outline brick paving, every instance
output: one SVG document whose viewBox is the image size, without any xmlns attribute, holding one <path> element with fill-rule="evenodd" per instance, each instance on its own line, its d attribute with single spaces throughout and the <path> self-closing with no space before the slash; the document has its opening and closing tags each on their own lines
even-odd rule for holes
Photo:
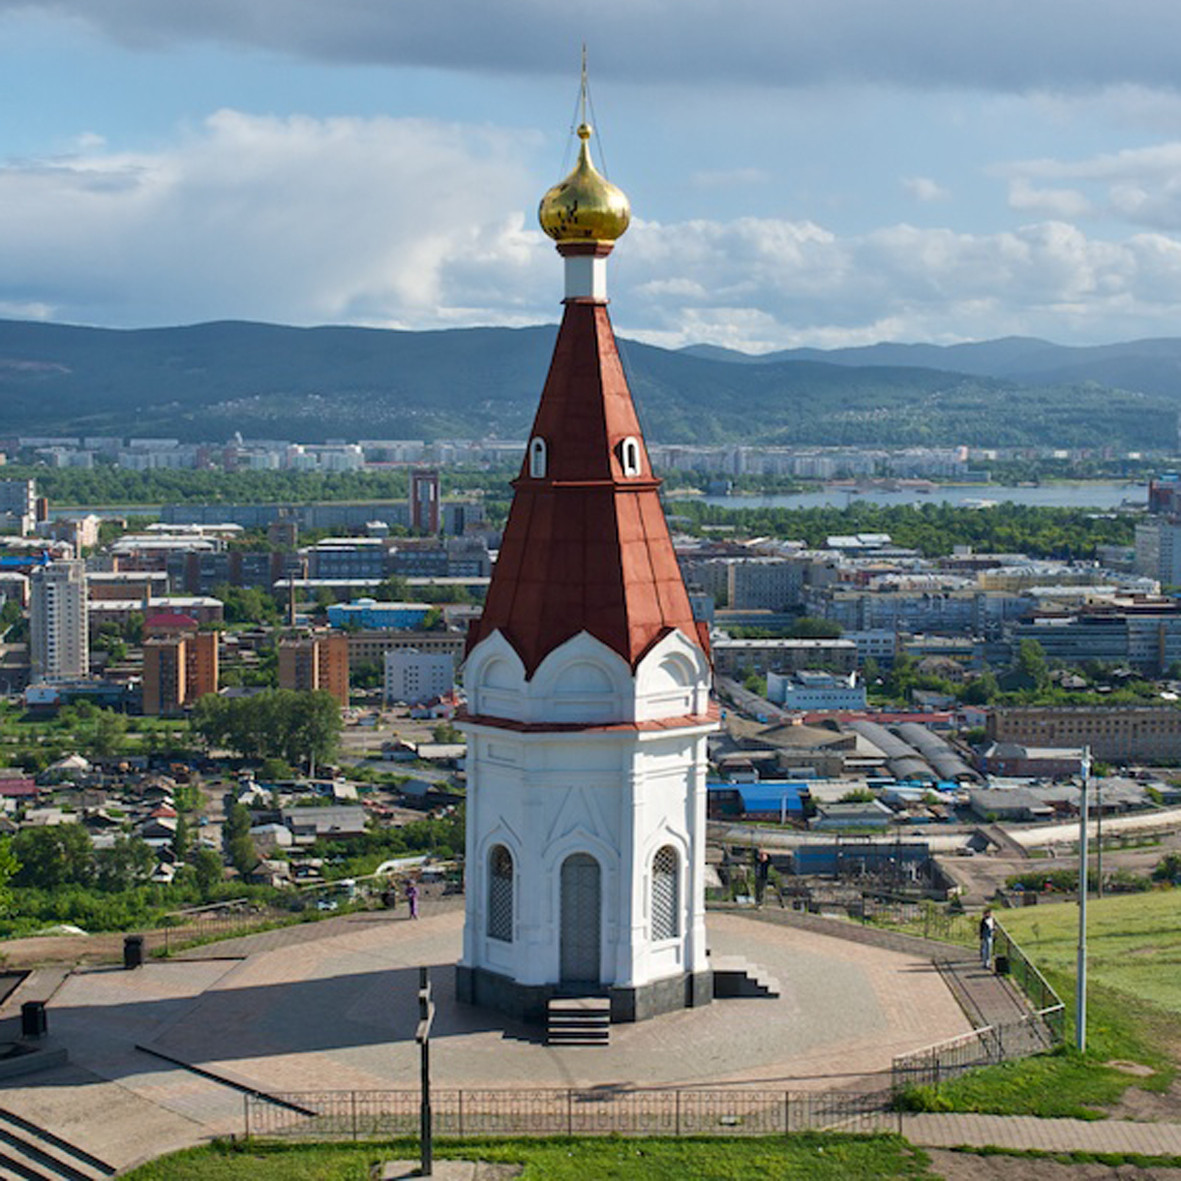
<svg viewBox="0 0 1181 1181">
<path fill-rule="evenodd" d="M 1181 1156 L 1181 1125 L 1169 1123 L 1150 1123 L 1116 1120 L 1041 1119 L 1029 1116 L 1005 1116 L 962 1113 L 903 1115 L 901 1126 L 903 1136 L 914 1144 L 927 1147 L 990 1146 L 1019 1150 L 1110 1152 L 1115 1153 L 1139 1153 L 1151 1156 Z"/>
<path fill-rule="evenodd" d="M 850 924 L 767 922 L 750 913 L 710 913 L 710 944 L 717 955 L 739 954 L 767 969 L 784 984 L 782 997 L 731 1000 L 613 1030 L 610 1048 L 589 1050 L 542 1046 L 537 1032 L 454 1002 L 452 966 L 458 954 L 463 916 L 456 899 L 442 899 L 416 923 L 400 914 L 362 913 L 240 938 L 135 970 L 88 969 L 67 978 L 50 1000 L 50 1031 L 70 1049 L 71 1064 L 0 1088 L 0 1104 L 89 1148 L 119 1167 L 215 1135 L 241 1131 L 243 1097 L 233 1083 L 273 1091 L 413 1087 L 417 1081 L 417 1052 L 413 1042 L 418 964 L 433 965 L 438 1014 L 432 1054 L 436 1085 L 455 1087 L 624 1087 L 743 1085 L 768 1090 L 883 1087 L 891 1058 L 972 1028 L 944 979 L 951 976 L 978 1022 L 1010 1019 L 1019 1003 L 1007 982 L 979 969 L 959 948 L 935 948 L 942 967 L 934 967 L 924 941 L 887 935 L 887 942 Z M 930 1147 L 966 1145 L 1181 1155 L 1181 1125 L 942 1114 L 900 1116 L 905 1136 Z M 224 1084 L 136 1048 L 144 1045 L 225 1077 Z"/>
</svg>

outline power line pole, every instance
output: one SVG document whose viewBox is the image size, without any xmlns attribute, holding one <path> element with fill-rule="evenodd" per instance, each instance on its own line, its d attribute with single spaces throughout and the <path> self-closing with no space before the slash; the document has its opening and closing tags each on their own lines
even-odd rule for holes
<svg viewBox="0 0 1181 1181">
<path fill-rule="evenodd" d="M 1089 785 L 1091 770 L 1091 750 L 1089 745 L 1084 748 L 1082 767 L 1082 785 L 1080 805 L 1079 870 L 1078 898 L 1079 918 L 1076 972 L 1076 1047 L 1082 1053 L 1086 1048 L 1086 938 L 1088 875 L 1088 837 Z"/>
</svg>

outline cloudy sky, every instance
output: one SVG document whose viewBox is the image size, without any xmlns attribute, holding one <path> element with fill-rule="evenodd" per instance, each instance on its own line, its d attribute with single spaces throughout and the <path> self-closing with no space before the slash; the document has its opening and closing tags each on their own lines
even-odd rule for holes
<svg viewBox="0 0 1181 1181">
<path fill-rule="evenodd" d="M 1022 333 L 1077 344 L 1181 333 L 1181 6 L 1174 0 L 603 0 L 594 5 L 474 0 L 0 0 L 0 315 L 129 328 L 226 319 L 422 328 L 554 321 L 560 311 L 561 265 L 535 224 L 537 198 L 569 168 L 581 41 L 589 42 L 592 97 L 608 174 L 632 197 L 634 224 L 611 261 L 612 314 L 621 333 L 673 347 L 701 341 L 751 350 L 925 340 L 945 343 Z"/>
</svg>

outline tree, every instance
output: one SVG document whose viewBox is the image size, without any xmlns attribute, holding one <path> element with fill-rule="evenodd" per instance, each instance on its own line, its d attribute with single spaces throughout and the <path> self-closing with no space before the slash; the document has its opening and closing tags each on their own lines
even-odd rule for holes
<svg viewBox="0 0 1181 1181">
<path fill-rule="evenodd" d="M 192 836 L 188 820 L 185 815 L 179 814 L 177 820 L 176 828 L 172 843 L 172 849 L 178 861 L 185 861 L 191 842 Z"/>
<path fill-rule="evenodd" d="M 985 670 L 982 674 L 964 686 L 961 696 L 961 701 L 966 704 L 985 705 L 992 701 L 1000 691 L 996 676 L 989 670 Z"/>
<path fill-rule="evenodd" d="M 129 727 L 128 719 L 123 715 L 108 709 L 98 709 L 93 719 L 94 732 L 89 744 L 91 750 L 96 756 L 105 757 L 113 755 L 121 749 Z"/>
<path fill-rule="evenodd" d="M 1027 638 L 1020 642 L 1016 663 L 1016 668 L 1023 678 L 1034 688 L 1041 691 L 1049 686 L 1049 672 L 1044 650 L 1036 639 Z"/>
<path fill-rule="evenodd" d="M 240 803 L 234 803 L 230 809 L 223 827 L 223 834 L 227 844 L 240 837 L 247 836 L 251 827 L 251 816 L 246 806 Z"/>
<path fill-rule="evenodd" d="M 12 851 L 20 865 L 13 879 L 14 885 L 52 890 L 63 886 L 89 884 L 94 875 L 94 854 L 88 834 L 81 825 L 73 823 L 23 828 L 12 837 Z"/>
<path fill-rule="evenodd" d="M 100 889 L 110 892 L 125 890 L 142 884 L 148 880 L 156 864 L 156 857 L 151 847 L 138 837 L 118 836 L 110 848 L 99 850 L 95 854 L 96 883 Z"/>
<path fill-rule="evenodd" d="M 257 865 L 260 860 L 252 840 L 248 835 L 236 837 L 229 843 L 228 850 L 231 862 L 236 870 L 243 875 L 249 874 Z"/>
<path fill-rule="evenodd" d="M 224 881 L 224 867 L 222 859 L 214 850 L 202 848 L 197 850 L 189 860 L 199 890 L 203 899 L 208 899 L 217 885 Z"/>
<path fill-rule="evenodd" d="M 207 695 L 197 702 L 191 718 L 193 728 L 210 747 L 224 747 L 245 756 L 261 758 L 279 758 L 290 764 L 324 761 L 335 755 L 342 726 L 339 703 L 326 691 L 265 690 L 251 697 L 232 700 Z"/>
<path fill-rule="evenodd" d="M 0 911 L 7 909 L 8 905 L 11 900 L 11 890 L 9 884 L 19 869 L 19 865 L 13 847 L 11 838 L 3 837 L 0 841 Z"/>
<path fill-rule="evenodd" d="M 444 721 L 434 725 L 432 732 L 433 742 L 440 744 L 451 744 L 463 742 L 463 735 L 450 722 Z"/>
<path fill-rule="evenodd" d="M 795 620 L 788 632 L 788 636 L 792 638 L 809 638 L 830 639 L 840 638 L 842 631 L 841 625 L 833 621 L 815 617 L 803 616 Z"/>
</svg>

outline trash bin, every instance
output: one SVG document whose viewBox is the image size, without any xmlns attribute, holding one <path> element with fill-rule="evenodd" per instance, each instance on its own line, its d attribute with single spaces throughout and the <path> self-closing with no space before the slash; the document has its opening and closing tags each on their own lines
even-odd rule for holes
<svg viewBox="0 0 1181 1181">
<path fill-rule="evenodd" d="M 998 954 L 995 958 L 995 971 L 997 975 L 1006 976 L 1010 973 L 1010 961 L 1008 955 Z"/>
<path fill-rule="evenodd" d="M 123 963 L 125 969 L 133 969 L 142 966 L 144 955 L 143 946 L 144 940 L 142 935 L 127 935 L 124 940 Z"/>
<path fill-rule="evenodd" d="M 21 1009 L 21 1027 L 22 1037 L 29 1038 L 39 1038 L 47 1035 L 47 1016 L 44 1001 L 29 1001 L 23 1003 Z"/>
</svg>

